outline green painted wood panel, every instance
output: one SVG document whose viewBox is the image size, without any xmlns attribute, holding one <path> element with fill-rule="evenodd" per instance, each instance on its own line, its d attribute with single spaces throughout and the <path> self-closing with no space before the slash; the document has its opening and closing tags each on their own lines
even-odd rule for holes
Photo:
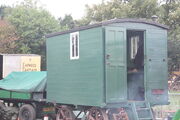
<svg viewBox="0 0 180 120">
<path fill-rule="evenodd" d="M 110 24 L 109 26 L 123 27 L 127 29 L 125 30 L 140 30 L 144 31 L 145 35 L 144 50 L 144 74 L 145 94 L 145 98 L 146 100 L 151 102 L 151 104 L 167 104 L 168 100 L 167 90 L 167 74 L 168 76 L 167 67 L 167 30 L 159 27 L 147 24 L 139 23 L 133 23 L 125 22 L 127 23 L 122 23 Z M 164 91 L 165 92 L 161 95 L 158 95 L 152 94 L 152 89 L 163 89 Z M 164 58 L 165 60 L 165 61 L 163 60 Z"/>
<path fill-rule="evenodd" d="M 31 99 L 31 94 L 29 93 L 25 93 L 15 92 L 11 92 L 11 98 L 16 99 L 29 99 L 27 100 Z"/>
<path fill-rule="evenodd" d="M 152 95 L 151 92 L 152 89 L 167 89 L 167 35 L 166 30 L 156 26 L 140 23 L 131 23 L 127 22 L 123 23 L 110 24 L 105 26 L 79 31 L 80 39 L 79 44 L 80 48 L 80 55 L 78 60 L 70 60 L 70 34 L 64 34 L 48 38 L 47 43 L 47 66 L 48 70 L 47 93 L 47 99 L 51 101 L 55 101 L 58 103 L 73 104 L 78 105 L 99 106 L 103 106 L 107 103 L 115 103 L 127 100 L 127 74 L 126 51 L 126 30 L 140 30 L 144 31 L 145 35 L 144 57 L 145 63 L 144 80 L 146 96 L 146 100 L 154 103 L 158 103 L 158 98 L 163 101 L 159 101 L 160 104 L 167 101 L 167 91 L 162 95 Z M 108 52 L 112 53 L 107 61 Z M 151 61 L 147 60 L 151 59 Z M 165 59 L 165 61 L 161 60 Z"/>
<path fill-rule="evenodd" d="M 146 99 L 152 103 L 153 104 L 158 104 L 162 103 L 167 104 L 168 102 L 168 85 L 167 80 L 168 76 L 167 67 L 167 32 L 166 30 L 148 29 L 146 32 L 146 37 L 145 46 L 146 50 L 145 63 L 145 69 L 146 77 L 145 75 L 146 82 L 145 87 L 146 85 Z M 160 95 L 154 94 L 152 92 L 153 89 L 161 89 L 164 91 L 163 94 L 158 94 Z"/>
<path fill-rule="evenodd" d="M 79 31 L 79 59 L 75 60 L 70 60 L 70 34 L 65 34 L 49 38 L 48 37 L 47 44 L 47 67 L 48 71 L 47 78 L 48 78 L 47 83 L 47 99 L 51 101 L 55 101 L 58 103 L 81 105 L 101 106 L 104 105 L 104 50 L 103 35 L 102 37 L 103 32 L 101 27 L 98 28 L 88 29 L 87 30 Z"/>
<path fill-rule="evenodd" d="M 12 99 L 10 98 L 15 99 L 31 99 L 31 94 L 30 93 L 26 93 L 14 92 L 6 90 L 0 90 L 0 98 L 5 98 Z"/>
<path fill-rule="evenodd" d="M 106 27 L 105 30 L 106 49 L 106 102 L 109 103 L 114 103 L 121 102 L 127 99 L 127 76 L 126 53 L 126 33 L 124 28 L 118 27 Z"/>
<path fill-rule="evenodd" d="M 10 98 L 10 91 L 4 90 L 0 90 L 0 98 Z"/>
</svg>

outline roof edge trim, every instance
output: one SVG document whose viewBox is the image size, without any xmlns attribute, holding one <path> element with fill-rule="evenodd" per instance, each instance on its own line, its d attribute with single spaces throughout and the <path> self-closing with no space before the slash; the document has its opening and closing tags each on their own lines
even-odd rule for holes
<svg viewBox="0 0 180 120">
<path fill-rule="evenodd" d="M 64 34 L 73 32 L 78 31 L 79 31 L 92 28 L 98 27 L 110 24 L 119 23 L 131 22 L 134 23 L 140 23 L 152 25 L 168 30 L 169 28 L 168 26 L 160 24 L 156 22 L 152 21 L 148 21 L 144 19 L 114 19 L 106 21 L 105 21 L 98 23 L 97 23 L 90 25 L 78 27 L 75 28 L 70 30 L 59 32 L 57 32 L 49 34 L 46 35 L 46 38 L 48 38 Z"/>
</svg>

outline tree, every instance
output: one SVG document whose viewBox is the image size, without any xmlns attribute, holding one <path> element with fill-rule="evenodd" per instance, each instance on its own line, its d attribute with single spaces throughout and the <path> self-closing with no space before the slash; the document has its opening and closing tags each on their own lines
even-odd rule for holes
<svg viewBox="0 0 180 120">
<path fill-rule="evenodd" d="M 166 4 L 162 4 L 160 7 L 160 12 L 159 14 L 160 18 L 160 22 L 169 26 L 170 28 L 168 36 L 169 36 L 168 43 L 168 47 L 169 65 L 169 71 L 171 71 L 180 70 L 180 38 L 180 1 L 176 0 L 164 0 L 164 3 Z"/>
<path fill-rule="evenodd" d="M 84 18 L 79 21 L 85 22 L 84 23 L 85 25 L 88 24 L 96 22 L 100 22 L 100 21 L 112 19 L 117 18 L 145 18 L 149 19 L 153 16 L 151 15 L 156 15 L 156 14 L 158 10 L 158 4 L 157 0 L 112 0 L 110 1 L 104 2 L 100 4 L 98 4 L 91 6 L 86 5 L 86 14 Z M 81 22 L 77 22 L 75 23 L 79 23 Z"/>
<path fill-rule="evenodd" d="M 124 2 L 120 0 L 111 0 L 113 1 L 108 1 L 105 3 L 95 5 L 91 6 L 93 7 L 86 5 L 86 17 L 85 15 L 86 21 L 89 21 L 89 23 L 94 22 L 99 22 L 105 20 L 113 19 L 115 18 L 119 18 L 128 17 L 128 12 L 130 12 L 130 10 L 131 6 L 125 2 Z"/>
<path fill-rule="evenodd" d="M 18 38 L 18 36 L 16 34 L 14 26 L 13 26 L 9 23 L 6 21 L 2 19 L 0 19 L 0 44 L 1 42 L 0 47 L 0 53 L 14 53 L 14 50 L 16 46 L 15 42 Z"/>
<path fill-rule="evenodd" d="M 7 22 L 9 21 L 4 20 L 4 12 L 5 8 L 9 8 L 6 6 L 0 6 L 0 44 L 1 42 L 0 47 L 0 53 L 14 53 L 15 44 L 15 40 L 19 39 L 18 38 L 15 32 L 15 30 L 14 26 L 9 23 Z"/>
<path fill-rule="evenodd" d="M 129 15 L 129 17 L 136 18 L 142 18 L 151 19 L 152 16 L 157 14 L 158 8 L 158 4 L 157 0 L 133 0 L 128 3 L 131 5 L 131 9 Z"/>
<path fill-rule="evenodd" d="M 180 22 L 175 22 L 176 25 L 174 25 L 174 29 L 171 29 L 169 32 L 168 50 L 169 50 L 168 53 L 170 59 L 169 64 L 170 71 L 180 70 Z M 174 15 L 174 16 L 179 18 L 180 20 L 180 10 L 178 10 Z M 174 17 L 173 20 L 175 20 Z"/>
<path fill-rule="evenodd" d="M 32 0 L 24 0 L 21 4 L 17 5 L 16 6 L 12 8 L 6 9 L 6 18 L 16 29 L 16 33 L 19 37 L 19 38 L 16 42 L 17 48 L 16 46 L 15 53 L 31 54 L 29 53 L 36 54 L 40 54 L 42 57 L 42 64 L 44 69 L 45 67 L 45 35 L 50 33 L 53 32 L 60 30 L 60 26 L 57 20 L 48 12 L 44 9 L 40 7 L 37 7 L 37 2 Z"/>
<path fill-rule="evenodd" d="M 63 18 L 59 17 L 61 18 L 58 18 L 58 19 L 60 23 L 61 28 L 64 30 L 71 29 L 75 27 L 75 23 L 72 16 L 70 15 L 65 15 L 65 17 Z"/>
</svg>

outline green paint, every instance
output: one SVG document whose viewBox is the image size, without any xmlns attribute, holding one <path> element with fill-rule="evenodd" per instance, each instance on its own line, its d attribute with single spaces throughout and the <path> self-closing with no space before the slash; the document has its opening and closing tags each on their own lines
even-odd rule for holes
<svg viewBox="0 0 180 120">
<path fill-rule="evenodd" d="M 10 98 L 10 91 L 4 90 L 0 90 L 0 98 Z"/>
<path fill-rule="evenodd" d="M 174 115 L 173 120 L 180 120 L 180 108 L 175 114 L 175 117 Z"/>
<path fill-rule="evenodd" d="M 124 101 L 127 99 L 127 93 L 126 95 L 127 89 L 127 77 L 126 54 L 126 41 L 125 30 L 124 28 L 116 27 L 106 27 L 105 29 L 106 39 L 105 37 L 106 43 L 106 102 L 109 103 L 115 103 L 119 102 Z"/>
<path fill-rule="evenodd" d="M 109 103 L 120 103 L 123 101 L 128 101 L 127 96 L 128 91 L 127 84 L 127 51 L 126 49 L 127 39 L 126 31 L 131 30 L 144 31 L 144 76 L 144 81 L 145 95 L 145 100 L 153 104 L 167 104 L 168 100 L 167 96 L 167 30 L 159 27 L 147 24 L 141 23 L 126 22 L 124 23 L 116 23 L 105 26 L 96 27 L 83 30 L 79 31 L 79 59 L 75 60 L 70 60 L 70 34 L 68 33 L 51 37 L 47 39 L 47 66 L 48 70 L 47 91 L 47 99 L 51 101 L 55 101 L 58 103 L 72 104 L 77 105 L 94 106 L 98 106 L 102 107 L 107 105 Z M 155 95 L 151 93 L 152 89 L 164 89 L 164 93 L 160 95 Z"/>
<path fill-rule="evenodd" d="M 30 93 L 26 93 L 16 92 L 4 90 L 0 90 L 0 98 L 3 98 L 12 99 L 10 98 L 15 99 L 31 99 L 31 94 Z"/>
<path fill-rule="evenodd" d="M 11 92 L 12 95 L 11 96 L 12 99 L 31 99 L 31 94 L 29 93 L 25 93 L 15 92 Z"/>
<path fill-rule="evenodd" d="M 104 101 L 104 65 L 104 61 L 103 57 L 104 57 L 102 33 L 102 27 L 96 28 L 80 31 L 79 36 L 80 37 L 79 42 L 79 59 L 75 60 L 70 60 L 70 35 L 66 34 L 50 38 L 47 41 L 47 49 L 48 65 L 47 63 L 48 70 L 47 93 L 47 99 L 50 100 L 55 101 L 59 103 L 63 103 L 81 105 L 101 105 Z"/>
<path fill-rule="evenodd" d="M 168 76 L 167 65 L 167 31 L 165 30 L 152 29 L 148 29 L 146 32 L 146 37 L 145 46 L 146 50 L 145 59 L 145 81 L 146 95 L 146 99 L 152 103 L 150 104 L 167 104 L 168 102 L 168 85 L 167 80 Z M 158 95 L 152 94 L 152 89 L 160 89 L 164 90 L 163 94 Z"/>
</svg>

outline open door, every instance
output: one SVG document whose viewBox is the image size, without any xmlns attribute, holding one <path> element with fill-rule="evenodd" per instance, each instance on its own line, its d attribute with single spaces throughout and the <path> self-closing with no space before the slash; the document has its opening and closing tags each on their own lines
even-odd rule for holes
<svg viewBox="0 0 180 120">
<path fill-rule="evenodd" d="M 127 99 L 127 72 L 126 53 L 126 32 L 124 28 L 116 27 L 106 27 L 105 30 L 105 48 L 106 54 L 105 52 L 106 62 L 105 60 L 106 64 L 106 103 L 115 103 L 123 101 Z"/>
<path fill-rule="evenodd" d="M 161 30 L 154 29 L 146 31 L 146 35 L 145 46 L 146 47 L 145 54 L 146 52 L 145 61 L 145 78 L 146 84 L 145 82 L 146 90 L 146 100 L 153 104 L 167 104 L 168 100 L 167 93 L 168 95 L 167 74 L 168 76 L 167 69 L 167 34 L 166 30 Z"/>
<path fill-rule="evenodd" d="M 128 90 L 127 88 L 128 94 L 128 100 L 139 101 L 143 101 L 145 100 L 144 81 L 144 30 L 137 30 L 133 29 L 135 30 L 127 30 L 127 65 L 127 82 Z"/>
</svg>

